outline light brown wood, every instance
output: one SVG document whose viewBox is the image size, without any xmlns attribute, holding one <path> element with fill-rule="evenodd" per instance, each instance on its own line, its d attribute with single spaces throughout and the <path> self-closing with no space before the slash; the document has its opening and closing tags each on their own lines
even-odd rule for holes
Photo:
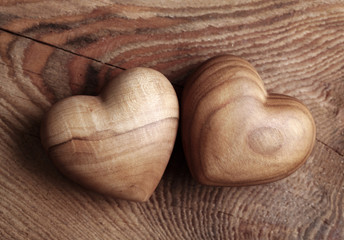
<svg viewBox="0 0 344 240">
<path fill-rule="evenodd" d="M 254 67 L 245 60 L 234 56 L 226 55 L 213 58 L 204 63 L 188 80 L 183 91 L 182 104 L 182 134 L 184 150 L 191 173 L 200 183 L 210 185 L 229 186 L 258 184 L 278 180 L 289 175 L 302 165 L 309 156 L 313 148 L 316 133 L 315 124 L 311 114 L 305 106 L 297 100 L 285 95 L 269 94 L 265 90 L 263 82 Z"/>
<path fill-rule="evenodd" d="M 170 82 L 160 73 L 154 70 L 146 68 L 133 68 L 122 73 L 108 84 L 99 96 L 76 96 L 65 99 L 55 104 L 45 117 L 41 129 L 41 142 L 58 168 L 67 176 L 76 182 L 95 191 L 118 198 L 137 201 L 147 201 L 152 194 L 159 182 L 170 158 L 177 132 L 179 115 L 179 110 L 177 96 Z"/>
<path fill-rule="evenodd" d="M 0 239 L 93 239 L 284 239 L 344 239 L 343 207 L 344 203 L 344 137 L 344 80 L 344 40 L 343 36 L 344 9 L 342 0 L 327 1 L 237 0 L 230 1 L 218 0 L 158 1 L 154 0 L 110 1 L 72 0 L 68 1 L 13 0 L 0 3 L 0 92 Z M 234 54 L 247 60 L 258 70 L 268 92 L 276 92 L 300 99 L 312 113 L 317 127 L 317 133 L 314 151 L 304 165 L 289 177 L 273 183 L 246 187 L 212 187 L 199 184 L 190 176 L 178 135 L 173 153 L 162 179 L 149 201 L 142 203 L 120 200 L 90 191 L 74 183 L 60 173 L 45 153 L 40 143 L 39 129 L 44 113 L 58 100 L 77 94 L 97 95 L 104 85 L 124 70 L 117 68 L 150 67 L 163 73 L 174 85 L 176 92 L 180 94 L 187 77 L 205 60 L 221 54 Z"/>
</svg>

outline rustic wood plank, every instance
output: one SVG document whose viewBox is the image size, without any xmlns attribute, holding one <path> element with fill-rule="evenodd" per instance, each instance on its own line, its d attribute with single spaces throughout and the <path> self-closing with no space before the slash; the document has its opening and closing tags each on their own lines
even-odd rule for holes
<svg viewBox="0 0 344 240">
<path fill-rule="evenodd" d="M 214 1 L 209 5 L 208 1 L 201 1 L 197 7 L 191 0 L 182 5 L 170 2 L 158 5 L 156 1 L 135 1 L 129 4 L 124 1 L 74 1 L 64 2 L 40 1 L 4 1 L 0 3 L 0 141 L 0 237 L 6 239 L 218 239 L 344 239 L 343 195 L 344 189 L 344 42 L 343 34 L 344 18 L 344 7 L 341 1 L 326 3 L 319 1 Z M 220 53 L 232 53 L 245 58 L 253 64 L 261 75 L 268 90 L 291 95 L 300 99 L 310 108 L 317 125 L 317 143 L 311 157 L 304 166 L 291 176 L 279 182 L 260 186 L 237 188 L 221 188 L 201 186 L 192 179 L 187 168 L 179 140 L 163 179 L 150 201 L 144 204 L 116 200 L 87 191 L 63 177 L 49 161 L 40 144 L 39 125 L 43 114 L 54 102 L 72 94 L 96 94 L 107 81 L 125 68 L 140 66 L 152 67 L 164 73 L 175 85 L 179 93 L 187 75 L 202 61 Z"/>
<path fill-rule="evenodd" d="M 2 163 L 1 174 L 1 234 L 7 239 L 76 239 L 111 239 L 115 237 L 119 239 L 173 239 L 178 238 L 191 239 L 258 239 L 274 238 L 285 239 L 340 239 L 344 234 L 343 210 L 344 166 L 343 158 L 318 142 L 312 156 L 302 168 L 290 177 L 278 182 L 266 185 L 238 188 L 205 187 L 196 183 L 191 177 L 182 156 L 181 145 L 177 146 L 166 173 L 156 192 L 148 203 L 142 204 L 116 200 L 87 191 L 63 177 L 52 165 L 43 152 L 39 139 L 33 134 L 34 130 L 26 133 L 17 131 L 9 138 L 1 140 Z"/>
</svg>

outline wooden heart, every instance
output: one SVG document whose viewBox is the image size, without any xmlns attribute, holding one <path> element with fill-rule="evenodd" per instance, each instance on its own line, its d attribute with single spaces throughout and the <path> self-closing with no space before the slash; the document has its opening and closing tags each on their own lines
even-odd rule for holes
<svg viewBox="0 0 344 240">
<path fill-rule="evenodd" d="M 74 96 L 63 100 L 54 105 L 47 114 L 41 128 L 41 141 L 56 166 L 67 176 L 76 182 L 95 191 L 124 199 L 139 201 L 146 201 L 152 194 L 159 182 L 168 163 L 174 144 L 178 125 L 179 111 L 177 96 L 170 82 L 160 73 L 154 70 L 146 68 L 135 68 L 126 71 L 110 82 L 99 96 Z"/>
<path fill-rule="evenodd" d="M 182 137 L 184 150 L 191 173 L 199 182 L 209 185 L 229 186 L 252 185 L 274 181 L 285 177 L 293 172 L 305 162 L 312 150 L 315 139 L 315 123 L 310 113 L 302 103 L 291 97 L 279 94 L 267 94 L 262 81 L 256 70 L 246 61 L 240 58 L 232 56 L 221 56 L 209 60 L 196 71 L 187 82 L 182 97 Z"/>
</svg>

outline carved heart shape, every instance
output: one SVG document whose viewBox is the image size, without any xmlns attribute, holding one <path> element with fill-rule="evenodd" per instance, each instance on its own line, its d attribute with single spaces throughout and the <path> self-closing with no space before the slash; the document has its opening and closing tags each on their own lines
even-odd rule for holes
<svg viewBox="0 0 344 240">
<path fill-rule="evenodd" d="M 50 157 L 61 172 L 76 182 L 90 189 L 119 198 L 138 201 L 146 201 L 152 194 L 159 182 L 167 165 L 173 148 L 178 126 L 179 110 L 177 96 L 170 82 L 160 73 L 154 70 L 146 68 L 134 68 L 124 72 L 108 84 L 99 96 L 74 96 L 63 100 L 54 105 L 47 114 L 41 128 L 41 140 Z"/>
<path fill-rule="evenodd" d="M 240 58 L 232 56 L 221 56 L 209 60 L 196 71 L 187 82 L 183 92 L 182 101 L 182 137 L 184 150 L 191 173 L 199 182 L 209 185 L 228 186 L 251 185 L 270 182 L 286 177 L 302 165 L 311 153 L 315 139 L 315 123 L 310 113 L 302 103 L 291 97 L 279 94 L 268 94 L 263 86 L 263 82 L 255 69 L 247 62 Z"/>
</svg>

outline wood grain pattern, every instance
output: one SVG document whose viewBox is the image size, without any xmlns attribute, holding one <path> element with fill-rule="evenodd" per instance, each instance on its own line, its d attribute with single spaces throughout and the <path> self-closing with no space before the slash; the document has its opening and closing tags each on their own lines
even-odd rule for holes
<svg viewBox="0 0 344 240">
<path fill-rule="evenodd" d="M 169 161 L 176 137 L 179 117 L 179 106 L 176 94 L 170 82 L 160 73 L 152 69 L 136 67 L 123 72 L 108 83 L 99 96 L 75 96 L 63 99 L 54 105 L 45 116 L 41 126 L 41 143 L 57 167 L 68 177 L 78 183 L 92 190 L 118 198 L 136 201 L 147 201 L 157 186 Z"/>
<path fill-rule="evenodd" d="M 237 186 L 252 185 L 276 181 L 289 175 L 302 165 L 309 156 L 313 148 L 316 134 L 315 123 L 308 109 L 298 100 L 288 96 L 274 93 L 267 94 L 262 80 L 257 72 L 251 64 L 243 59 L 232 55 L 224 55 L 211 58 L 199 67 L 190 77 L 187 81 L 184 88 L 181 103 L 181 124 L 182 138 L 185 156 L 192 174 L 199 182 L 209 185 L 222 186 Z"/>
<path fill-rule="evenodd" d="M 88 93 L 95 94 L 99 92 L 104 83 L 121 71 L 111 66 L 130 68 L 138 66 L 151 67 L 161 72 L 178 85 L 182 85 L 185 78 L 197 65 L 212 56 L 227 53 L 243 57 L 253 64 L 264 80 L 267 90 L 293 96 L 304 102 L 310 109 L 318 126 L 324 129 L 318 133 L 318 139 L 340 153 L 344 155 L 344 126 L 342 106 L 344 100 L 342 95 L 344 69 L 343 68 L 344 56 L 341 50 L 344 44 L 342 36 L 344 10 L 341 1 L 332 1 L 330 4 L 322 1 L 234 1 L 230 3 L 216 1 L 209 5 L 208 1 L 202 1 L 196 5 L 190 0 L 185 3 L 185 7 L 174 4 L 162 4 L 157 1 L 123 3 L 123 1 L 88 1 L 81 3 L 75 0 L 69 2 L 67 8 L 62 2 L 53 4 L 49 1 L 38 1 L 19 4 L 15 1 L 4 4 L 0 11 L 0 25 L 2 29 L 36 40 L 24 48 L 25 58 L 17 59 L 17 64 L 30 71 L 51 76 L 57 63 L 68 76 L 70 90 L 72 94 Z M 8 39 L 1 32 L 2 44 L 2 52 L 6 58 L 5 62 L 9 65 L 15 60 L 5 53 L 9 50 L 16 52 L 24 40 L 16 41 L 15 35 Z M 36 78 L 35 83 L 54 101 L 55 92 L 45 75 L 44 79 Z M 53 48 L 39 44 L 37 41 L 57 47 Z M 322 99 L 322 104 L 314 104 L 315 99 Z M 64 54 L 65 59 L 56 62 Z M 56 78 L 61 78 L 62 74 L 57 74 Z M 40 58 L 40 65 L 35 59 Z M 87 80 L 91 85 L 84 85 Z M 69 51 L 73 55 L 65 55 Z"/>
<path fill-rule="evenodd" d="M 0 229 L 1 239 L 230 239 L 344 239 L 343 197 L 344 147 L 344 40 L 343 36 L 344 10 L 342 1 L 220 1 L 169 1 L 86 1 L 0 1 Z M 151 67 L 164 73 L 174 85 L 177 93 L 181 92 L 186 77 L 202 62 L 210 57 L 226 53 L 240 56 L 250 61 L 260 74 L 268 91 L 285 94 L 298 98 L 310 109 L 317 126 L 317 139 L 314 151 L 305 165 L 286 179 L 262 186 L 221 188 L 201 186 L 192 180 L 183 157 L 180 141 L 178 141 L 162 181 L 150 200 L 143 204 L 117 200 L 87 191 L 63 177 L 48 159 L 40 143 L 39 126 L 43 115 L 56 100 L 77 94 L 97 95 L 105 83 L 126 68 L 140 66 Z"/>
</svg>

